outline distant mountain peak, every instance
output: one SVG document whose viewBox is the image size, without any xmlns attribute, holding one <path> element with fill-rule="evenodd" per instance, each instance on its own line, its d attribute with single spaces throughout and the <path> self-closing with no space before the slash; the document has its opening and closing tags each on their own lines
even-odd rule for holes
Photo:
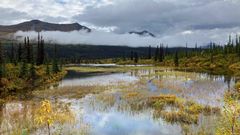
<svg viewBox="0 0 240 135">
<path fill-rule="evenodd" d="M 21 23 L 14 25 L 4 26 L 0 25 L 0 32 L 4 32 L 13 33 L 19 31 L 35 31 L 39 32 L 44 31 L 57 31 L 68 32 L 78 30 L 84 30 L 88 32 L 91 32 L 91 29 L 85 26 L 83 26 L 77 23 L 67 24 L 58 24 L 45 22 L 38 20 L 32 20 L 30 21 L 29 21 Z"/>
<path fill-rule="evenodd" d="M 156 37 L 154 34 L 146 30 L 142 30 L 144 31 L 130 31 L 129 34 L 136 34 L 142 36 L 147 36 Z"/>
<path fill-rule="evenodd" d="M 39 23 L 43 21 L 38 20 L 32 20 L 29 22 L 34 23 Z"/>
</svg>

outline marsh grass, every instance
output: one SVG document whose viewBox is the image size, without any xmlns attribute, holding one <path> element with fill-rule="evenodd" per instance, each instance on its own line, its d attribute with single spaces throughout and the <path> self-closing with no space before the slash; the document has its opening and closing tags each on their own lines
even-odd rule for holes
<svg viewBox="0 0 240 135">
<path fill-rule="evenodd" d="M 186 84 L 193 80 L 198 80 L 199 85 L 204 85 L 210 89 L 216 89 L 215 85 L 212 87 L 205 82 L 213 80 L 205 74 L 189 73 L 188 72 L 174 71 L 157 67 L 128 67 L 124 68 L 116 67 L 105 68 L 101 67 L 94 68 L 84 67 L 68 67 L 68 70 L 75 70 L 78 72 L 96 72 L 100 73 L 125 72 L 129 72 L 130 75 L 138 77 L 138 80 L 130 83 L 120 82 L 104 86 L 96 84 L 89 86 L 74 86 L 60 87 L 52 89 L 39 90 L 33 92 L 33 96 L 36 100 L 32 105 L 26 104 L 25 111 L 22 109 L 13 114 L 3 109 L 0 113 L 4 113 L 3 117 L 0 117 L 0 121 L 11 123 L 12 121 L 17 130 L 7 129 L 16 134 L 22 134 L 23 132 L 30 133 L 41 133 L 46 134 L 47 132 L 46 127 L 42 125 L 41 126 L 34 123 L 34 119 L 39 106 L 39 100 L 46 99 L 52 100 L 53 110 L 64 110 L 64 107 L 54 102 L 54 99 L 59 99 L 73 101 L 80 101 L 76 103 L 88 102 L 88 107 L 96 111 L 101 111 L 105 112 L 110 111 L 116 111 L 124 113 L 128 113 L 132 115 L 140 113 L 147 110 L 153 112 L 153 116 L 151 116 L 155 121 L 159 121 L 160 118 L 169 124 L 176 124 L 181 126 L 183 134 L 212 135 L 214 126 L 210 126 L 207 124 L 216 122 L 218 120 L 212 118 L 216 116 L 217 118 L 225 115 L 221 110 L 221 108 L 198 103 L 194 100 L 189 99 L 186 95 L 193 91 L 196 95 L 204 95 L 197 98 L 201 98 L 205 96 L 203 91 L 197 91 L 198 87 L 192 87 L 188 89 L 181 84 Z M 79 119 L 75 119 L 81 126 L 87 130 L 81 128 L 74 131 L 77 127 L 59 122 L 52 125 L 54 127 L 51 133 L 60 134 L 87 134 L 94 128 Z M 157 92 L 155 93 L 148 90 L 148 83 L 150 79 L 160 90 L 164 88 L 172 90 L 174 94 L 161 94 L 156 96 Z M 218 127 L 220 133 L 223 128 L 229 129 L 229 126 L 224 127 L 224 124 Z M 237 97 L 237 94 L 229 93 L 229 97 Z M 204 117 L 208 119 L 207 123 L 202 123 Z M 185 96 L 179 96 L 177 92 L 181 93 Z M 222 123 L 228 123 L 225 118 Z M 71 129 L 71 132 L 65 129 Z M 18 120 L 11 121 L 16 118 Z M 208 128 L 212 128 L 210 132 Z M 145 69 L 149 70 L 151 71 L 145 71 Z M 172 82 L 176 80 L 179 82 Z M 8 115 L 11 117 L 4 117 Z M 194 86 L 199 86 L 195 84 Z"/>
<path fill-rule="evenodd" d="M 155 110 L 154 117 L 156 118 L 160 117 L 167 121 L 168 122 L 173 123 L 177 122 L 185 124 L 198 124 L 199 116 L 202 114 L 207 115 L 218 114 L 220 113 L 220 109 L 218 108 L 212 108 L 209 106 L 204 106 L 196 103 L 192 101 L 188 101 L 184 99 L 176 97 L 175 95 L 158 95 L 160 96 L 149 97 L 148 100 L 148 105 L 154 109 Z"/>
<path fill-rule="evenodd" d="M 148 70 L 153 68 L 150 66 L 140 66 L 142 67 L 136 66 L 124 66 L 108 67 L 89 67 L 79 66 L 75 66 L 73 67 L 66 67 L 66 70 L 70 71 L 68 70 L 70 70 L 83 73 L 111 73 L 124 72 L 128 72 L 132 70 L 132 71 L 135 70 L 145 70 L 143 69 Z"/>
<path fill-rule="evenodd" d="M 78 99 L 82 98 L 87 95 L 90 94 L 97 94 L 101 92 L 103 92 L 110 89 L 110 86 L 101 86 L 95 85 L 97 86 L 85 86 L 63 87 L 54 89 L 44 90 L 35 91 L 34 93 L 35 97 L 38 97 L 42 99 L 51 97 L 58 98 L 74 98 Z"/>
<path fill-rule="evenodd" d="M 224 98 L 225 102 L 225 104 L 221 113 L 221 118 L 219 121 L 218 126 L 216 130 L 216 135 L 238 135 L 240 132 L 240 106 L 239 97 L 240 93 L 238 92 L 239 90 L 239 83 L 237 83 L 235 87 L 235 91 L 227 92 L 226 93 Z"/>
<path fill-rule="evenodd" d="M 41 128 L 41 130 L 43 134 L 47 134 L 49 133 L 47 129 L 44 127 L 48 126 L 48 128 L 54 127 L 50 132 L 54 134 L 57 130 L 57 129 L 63 127 L 60 125 L 64 125 L 67 121 L 69 126 L 71 124 L 69 123 L 74 123 L 74 115 L 71 111 L 68 104 L 62 103 L 64 102 L 55 101 L 50 104 L 50 102 L 39 104 L 39 101 L 12 101 L 10 102 L 5 104 L 3 108 L 0 112 L 1 112 L 1 120 L 0 118 L 1 123 L 0 128 L 1 126 L 0 134 L 3 135 L 13 135 L 32 134 L 39 133 Z"/>
</svg>

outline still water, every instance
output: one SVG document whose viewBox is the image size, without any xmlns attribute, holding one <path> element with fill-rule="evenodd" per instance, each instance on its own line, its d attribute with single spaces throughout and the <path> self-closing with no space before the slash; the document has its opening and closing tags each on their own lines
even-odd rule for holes
<svg viewBox="0 0 240 135">
<path fill-rule="evenodd" d="M 232 89 L 235 82 L 233 77 L 220 75 L 211 75 L 204 73 L 184 72 L 167 69 L 156 70 L 155 68 L 145 70 L 134 70 L 122 73 L 105 73 L 98 74 L 94 73 L 84 74 L 72 71 L 71 70 L 61 82 L 60 80 L 58 87 L 53 88 L 61 90 L 67 87 L 75 88 L 85 86 L 85 87 L 96 86 L 102 87 L 112 86 L 110 90 L 102 92 L 98 94 L 89 94 L 82 98 L 66 98 L 56 97 L 61 101 L 65 103 L 70 103 L 70 107 L 76 116 L 75 117 L 76 123 L 69 125 L 65 125 L 61 127 L 61 134 L 82 134 L 105 135 L 154 135 L 158 134 L 163 135 L 177 135 L 186 133 L 184 126 L 178 123 L 167 123 L 162 118 L 153 118 L 153 111 L 151 108 L 145 107 L 139 110 L 132 110 L 128 102 L 121 98 L 122 93 L 122 86 L 125 85 L 124 91 L 130 91 L 134 90 L 147 95 L 172 94 L 176 95 L 179 97 L 194 101 L 201 104 L 222 107 L 224 103 L 223 100 L 224 92 Z M 18 100 L 6 103 L 1 109 L 0 120 L 0 134 L 11 134 L 14 128 L 20 128 L 24 129 L 24 125 L 20 122 L 28 119 L 33 120 L 32 112 L 36 106 L 35 103 L 40 101 L 34 99 L 31 101 L 18 101 Z M 217 120 L 215 116 L 208 117 L 202 116 L 199 120 L 199 125 L 191 125 L 187 128 L 193 133 L 201 128 L 206 128 L 211 133 L 213 133 L 214 123 Z M 30 134 L 42 134 L 46 133 L 42 128 L 36 130 L 32 130 Z M 58 125 L 53 125 L 57 128 L 54 128 L 53 132 L 57 130 Z"/>
</svg>

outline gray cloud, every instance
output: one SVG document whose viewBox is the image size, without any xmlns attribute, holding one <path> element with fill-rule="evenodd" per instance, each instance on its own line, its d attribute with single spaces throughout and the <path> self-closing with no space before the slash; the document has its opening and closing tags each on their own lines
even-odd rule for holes
<svg viewBox="0 0 240 135">
<path fill-rule="evenodd" d="M 95 25 L 100 26 L 107 26 L 109 25 L 118 27 L 120 32 L 125 32 L 134 29 L 146 29 L 159 34 L 174 33 L 174 32 L 189 29 L 203 29 L 226 28 L 230 28 L 239 26 L 240 22 L 240 7 L 240 1 L 224 0 L 180 0 L 182 1 L 174 0 L 134 0 L 116 0 L 115 4 L 106 6 L 99 8 L 88 8 L 83 14 L 75 16 L 76 20 L 90 22 Z"/>
<path fill-rule="evenodd" d="M 28 15 L 27 14 L 23 12 L 19 12 L 13 9 L 9 8 L 0 8 L 0 24 L 10 24 L 14 23 L 28 19 L 29 19 Z"/>
<path fill-rule="evenodd" d="M 41 19 L 45 21 L 58 23 L 69 22 L 78 22 L 88 26 L 98 31 L 106 31 L 110 32 L 112 31 L 115 33 L 103 33 L 104 36 L 95 33 L 87 36 L 82 35 L 84 40 L 78 42 L 86 42 L 93 43 L 94 38 L 98 40 L 94 44 L 108 43 L 112 43 L 114 38 L 118 44 L 127 43 L 122 41 L 123 37 L 130 40 L 128 44 L 132 46 L 139 44 L 136 39 L 147 45 L 149 44 L 147 42 L 152 43 L 150 39 L 134 37 L 137 39 L 127 38 L 125 37 L 126 33 L 133 30 L 148 30 L 158 36 L 154 41 L 167 43 L 172 46 L 183 45 L 187 42 L 194 45 L 196 41 L 203 45 L 211 41 L 224 42 L 228 34 L 233 33 L 240 33 L 240 0 L 74 0 L 70 1 L 66 0 L 48 0 L 50 1 L 40 0 L 39 3 L 33 1 L 21 0 L 14 0 L 10 1 L 6 0 L 2 0 L 0 4 L 0 16 L 1 18 L 0 23 L 4 24 L 18 22 L 22 20 L 35 19 Z M 88 37 L 90 36 L 100 36 L 98 37 Z M 75 41 L 79 41 L 71 38 L 69 38 Z M 103 40 L 99 40 L 102 38 L 106 38 Z M 110 42 L 106 42 L 109 38 Z M 23 5 L 20 3 L 27 3 Z M 134 40 L 135 43 L 131 42 Z"/>
</svg>

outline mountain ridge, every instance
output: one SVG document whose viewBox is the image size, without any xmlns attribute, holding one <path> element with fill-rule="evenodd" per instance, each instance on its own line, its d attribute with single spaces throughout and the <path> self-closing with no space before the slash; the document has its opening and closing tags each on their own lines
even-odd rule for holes
<svg viewBox="0 0 240 135">
<path fill-rule="evenodd" d="M 144 31 L 130 31 L 129 34 L 136 34 L 142 36 L 147 36 L 156 37 L 154 34 L 146 30 L 142 30 Z"/>
<path fill-rule="evenodd" d="M 84 30 L 88 32 L 89 32 L 93 31 L 89 28 L 85 26 L 81 25 L 77 23 L 65 24 L 58 24 L 46 22 L 38 20 L 30 20 L 32 21 L 28 21 L 13 25 L 0 25 L 0 32 L 7 33 L 14 33 L 18 31 L 34 31 L 38 32 L 45 31 L 57 31 L 68 32 L 76 30 Z"/>
</svg>

